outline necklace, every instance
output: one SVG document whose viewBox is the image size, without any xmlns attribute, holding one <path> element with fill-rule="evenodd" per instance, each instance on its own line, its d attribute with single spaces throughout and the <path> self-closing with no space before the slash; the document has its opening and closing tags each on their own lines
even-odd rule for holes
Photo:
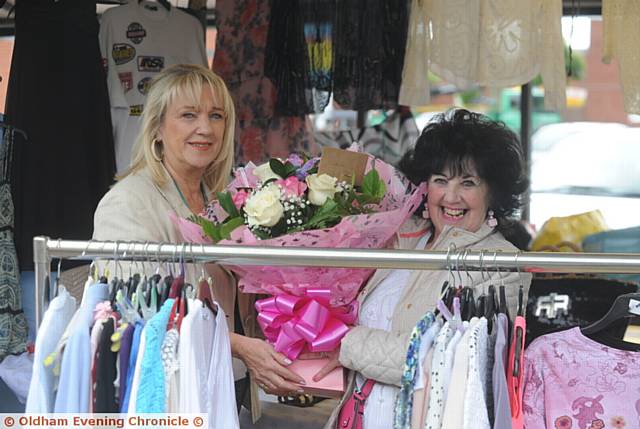
<svg viewBox="0 0 640 429">
<path fill-rule="evenodd" d="M 177 190 L 183 202 L 188 209 L 191 210 L 187 201 L 176 181 L 171 174 L 169 174 L 175 187 Z M 206 193 L 204 187 L 204 186 L 201 182 L 200 185 L 200 190 L 203 198 L 203 202 L 206 207 L 207 201 Z"/>
</svg>

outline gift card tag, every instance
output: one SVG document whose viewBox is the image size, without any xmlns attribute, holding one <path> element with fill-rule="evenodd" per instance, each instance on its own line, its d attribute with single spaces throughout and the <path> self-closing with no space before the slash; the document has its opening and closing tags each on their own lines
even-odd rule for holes
<svg viewBox="0 0 640 429">
<path fill-rule="evenodd" d="M 339 181 L 345 181 L 350 184 L 353 177 L 355 185 L 360 185 L 364 176 L 365 169 L 368 161 L 368 155 L 362 153 L 332 148 L 324 148 L 318 169 L 318 174 L 326 174 L 338 178 Z"/>
<path fill-rule="evenodd" d="M 629 304 L 629 313 L 633 314 L 638 315 L 640 316 L 640 300 L 630 299 Z"/>
</svg>

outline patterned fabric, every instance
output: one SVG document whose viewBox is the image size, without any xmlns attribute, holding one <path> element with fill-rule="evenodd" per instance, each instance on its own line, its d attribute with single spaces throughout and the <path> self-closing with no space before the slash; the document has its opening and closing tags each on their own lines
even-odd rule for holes
<svg viewBox="0 0 640 429">
<path fill-rule="evenodd" d="M 334 65 L 333 78 L 334 100 L 345 109 L 364 110 L 383 108 L 396 108 L 402 75 L 408 26 L 408 2 L 398 2 L 378 0 L 340 0 L 337 5 L 334 33 Z"/>
<path fill-rule="evenodd" d="M 487 371 L 488 358 L 487 353 L 488 334 L 487 327 L 487 319 L 483 317 L 474 327 L 471 332 L 469 342 L 469 362 L 464 402 L 464 406 L 463 429 L 491 429 L 487 408 L 486 393 L 488 388 Z"/>
<path fill-rule="evenodd" d="M 275 113 L 276 92 L 271 80 L 264 75 L 264 64 L 270 13 L 269 2 L 253 0 L 218 0 L 216 4 L 218 23 L 217 45 L 212 69 L 224 79 L 234 100 L 237 118 L 235 146 L 236 150 L 235 163 L 261 162 L 271 157 L 279 157 L 286 158 L 290 152 L 306 152 L 315 156 L 318 152 L 307 131 L 306 118 L 301 114 L 297 116 L 280 116 Z"/>
<path fill-rule="evenodd" d="M 347 130 L 314 132 L 313 139 L 322 147 L 333 147 L 346 149 L 356 140 L 363 151 L 383 160 L 389 164 L 396 165 L 407 151 L 412 148 L 421 133 L 410 110 L 400 105 L 400 109 L 386 112 L 384 122 L 376 125 L 363 128 L 354 128 Z"/>
<path fill-rule="evenodd" d="M 276 109 L 279 114 L 296 116 L 306 113 L 322 112 L 328 103 L 332 85 L 332 49 L 333 21 L 335 16 L 336 0 L 273 0 L 271 10 L 271 16 L 265 58 L 265 75 L 269 77 L 277 89 Z"/>
<path fill-rule="evenodd" d="M 145 338 L 145 346 L 141 366 L 140 382 L 138 390 L 135 411 L 138 413 L 161 413 L 165 412 L 165 384 L 164 367 L 158 363 L 161 361 L 162 346 L 166 332 L 166 328 L 174 299 L 170 298 L 165 301 L 160 310 L 147 324 L 144 332 Z"/>
<path fill-rule="evenodd" d="M 5 132 L 4 144 L 0 144 L 0 361 L 8 354 L 18 354 L 25 351 L 28 331 L 27 322 L 22 309 L 18 262 L 13 237 L 14 215 L 14 209 L 9 181 L 13 141 L 11 132 Z"/>
<path fill-rule="evenodd" d="M 442 420 L 447 391 L 448 378 L 446 373 L 447 351 L 447 347 L 452 341 L 456 341 L 454 336 L 460 337 L 460 331 L 452 329 L 447 321 L 440 331 L 434 345 L 434 350 L 430 373 L 430 381 L 429 400 L 425 425 L 425 429 L 433 429 L 440 428 Z"/>
<path fill-rule="evenodd" d="M 173 328 L 166 333 L 162 346 L 161 355 L 165 379 L 165 411 L 170 413 L 173 412 L 178 412 L 176 401 L 171 401 L 177 399 L 177 375 L 180 365 L 178 355 L 179 337 L 179 333 L 177 329 Z"/>
<path fill-rule="evenodd" d="M 640 352 L 625 351 L 606 346 L 588 338 L 577 328 L 543 336 L 536 339 L 525 351 L 523 411 L 524 415 L 524 428 L 529 429 L 547 428 L 564 429 L 600 429 L 605 428 L 628 429 L 640 427 Z"/>
<path fill-rule="evenodd" d="M 413 391 L 420 347 L 422 337 L 435 320 L 435 316 L 432 312 L 428 312 L 417 324 L 411 332 L 401 384 L 401 389 L 396 400 L 394 424 L 394 429 L 407 428 L 411 428 L 411 421 L 413 398 Z"/>
</svg>

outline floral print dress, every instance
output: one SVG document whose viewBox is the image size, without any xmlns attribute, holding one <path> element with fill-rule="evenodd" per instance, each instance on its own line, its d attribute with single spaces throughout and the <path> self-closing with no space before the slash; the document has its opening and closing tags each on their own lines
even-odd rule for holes
<svg viewBox="0 0 640 429">
<path fill-rule="evenodd" d="M 236 164 L 251 161 L 258 164 L 272 157 L 286 158 L 290 152 L 306 152 L 313 156 L 320 153 L 307 130 L 307 120 L 302 112 L 297 116 L 281 116 L 275 112 L 276 91 L 271 80 L 264 75 L 265 52 L 270 18 L 270 2 L 254 0 L 218 0 L 216 6 L 218 25 L 217 44 L 212 69 L 223 78 L 229 89 L 235 105 L 237 120 L 235 136 Z"/>
</svg>

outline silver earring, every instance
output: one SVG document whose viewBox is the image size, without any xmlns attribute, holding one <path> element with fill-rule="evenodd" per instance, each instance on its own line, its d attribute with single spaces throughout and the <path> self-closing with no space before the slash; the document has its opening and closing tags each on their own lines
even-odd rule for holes
<svg viewBox="0 0 640 429">
<path fill-rule="evenodd" d="M 487 213 L 487 220 L 486 222 L 489 227 L 494 228 L 498 225 L 498 221 L 497 220 L 494 216 L 494 214 L 493 210 L 489 210 Z"/>
</svg>

